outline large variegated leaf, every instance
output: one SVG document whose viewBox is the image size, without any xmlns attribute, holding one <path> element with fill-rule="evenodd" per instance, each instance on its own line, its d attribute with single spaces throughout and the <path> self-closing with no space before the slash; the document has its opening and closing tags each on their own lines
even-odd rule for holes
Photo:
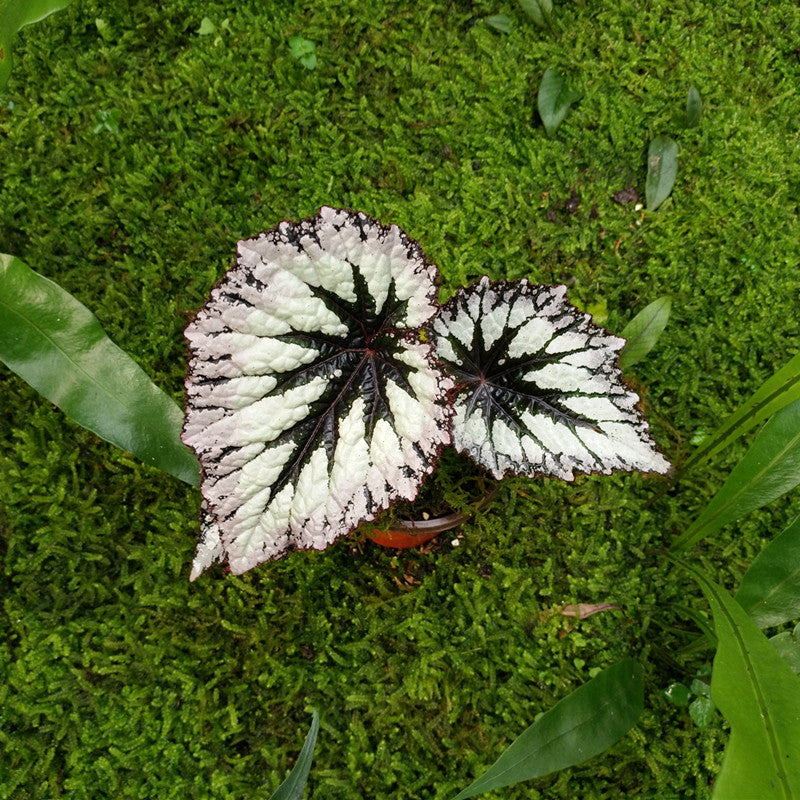
<svg viewBox="0 0 800 800">
<path fill-rule="evenodd" d="M 202 466 L 203 522 L 192 578 L 216 560 L 226 560 L 235 574 L 296 549 L 323 549 L 398 499 L 413 499 L 441 449 L 449 441 L 451 409 L 447 398 L 454 385 L 419 332 L 436 310 L 437 272 L 418 246 L 396 226 L 387 227 L 363 214 L 323 207 L 317 217 L 296 223 L 285 222 L 268 232 L 239 243 L 236 261 L 185 332 L 190 345 L 184 442 L 196 452 Z"/>
<path fill-rule="evenodd" d="M 666 473 L 670 466 L 651 440 L 647 423 L 636 408 L 640 398 L 624 384 L 618 365 L 618 353 L 625 342 L 592 323 L 590 317 L 567 303 L 565 286 L 535 286 L 525 281 L 493 284 L 486 278 L 459 292 L 446 304 L 432 325 L 438 354 L 458 382 L 452 443 L 499 478 L 508 474 L 551 475 L 572 481 L 575 471 L 609 473 L 613 470 L 636 470 Z"/>
</svg>

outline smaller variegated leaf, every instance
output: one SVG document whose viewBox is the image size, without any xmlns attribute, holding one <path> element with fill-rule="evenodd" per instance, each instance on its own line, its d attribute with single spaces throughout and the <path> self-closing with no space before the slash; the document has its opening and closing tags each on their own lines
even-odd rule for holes
<svg viewBox="0 0 800 800">
<path fill-rule="evenodd" d="M 670 465 L 656 449 L 638 407 L 639 397 L 623 382 L 617 355 L 626 342 L 593 324 L 590 316 L 567 303 L 565 286 L 533 286 L 527 280 L 493 284 L 486 277 L 449 299 L 432 326 L 437 352 L 458 383 L 453 426 L 453 444 L 499 478 L 512 474 L 529 476 L 550 475 L 572 481 L 575 472 L 607 474 L 619 470 L 667 473 Z"/>
<path fill-rule="evenodd" d="M 437 363 L 431 343 L 421 340 L 422 327 L 436 312 L 437 270 L 403 231 L 358 213 L 324 207 L 316 218 L 282 223 L 267 233 L 239 242 L 238 258 L 185 331 L 190 347 L 183 440 L 201 461 L 204 505 L 192 579 L 217 560 L 226 560 L 235 575 L 295 549 L 323 549 L 399 499 L 413 499 L 450 437 L 452 380 Z"/>
</svg>

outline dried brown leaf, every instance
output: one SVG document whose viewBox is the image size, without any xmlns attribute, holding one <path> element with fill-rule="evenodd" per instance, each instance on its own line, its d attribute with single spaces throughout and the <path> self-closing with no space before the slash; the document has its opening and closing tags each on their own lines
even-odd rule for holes
<svg viewBox="0 0 800 800">
<path fill-rule="evenodd" d="M 580 603 L 576 606 L 572 604 L 564 606 L 560 609 L 560 613 L 565 616 L 574 617 L 580 619 L 585 619 L 597 613 L 608 610 L 620 610 L 620 607 L 609 603 L 589 604 Z"/>
</svg>

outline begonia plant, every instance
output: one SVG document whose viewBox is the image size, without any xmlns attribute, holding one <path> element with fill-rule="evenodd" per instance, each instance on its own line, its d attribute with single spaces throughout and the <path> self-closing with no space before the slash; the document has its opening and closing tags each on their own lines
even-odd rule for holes
<svg viewBox="0 0 800 800">
<path fill-rule="evenodd" d="M 202 520 L 192 579 L 216 561 L 225 561 L 236 574 L 297 549 L 324 549 L 399 500 L 413 500 L 435 467 L 443 447 L 452 444 L 499 479 L 508 475 L 551 476 L 572 481 L 575 472 L 607 474 L 615 470 L 667 473 L 670 465 L 653 444 L 636 395 L 624 382 L 617 357 L 625 341 L 608 333 L 567 301 L 565 286 L 535 286 L 526 281 L 491 283 L 487 277 L 460 291 L 443 306 L 437 304 L 438 272 L 419 246 L 395 225 L 387 226 L 362 213 L 325 207 L 312 219 L 281 223 L 269 231 L 239 242 L 236 260 L 185 331 L 190 348 L 183 441 L 195 452 L 201 464 Z"/>
</svg>

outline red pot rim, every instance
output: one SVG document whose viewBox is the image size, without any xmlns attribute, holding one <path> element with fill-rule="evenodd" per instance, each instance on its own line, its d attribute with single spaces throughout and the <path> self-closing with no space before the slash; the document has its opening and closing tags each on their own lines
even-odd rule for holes
<svg viewBox="0 0 800 800">
<path fill-rule="evenodd" d="M 387 531 L 372 530 L 367 532 L 369 537 L 373 542 L 382 546 L 403 549 L 423 544 L 445 531 L 454 529 L 470 519 L 475 513 L 486 505 L 495 497 L 499 490 L 499 486 L 495 486 L 485 495 L 472 513 L 466 512 L 455 512 L 435 518 L 416 520 L 399 520 Z"/>
</svg>

